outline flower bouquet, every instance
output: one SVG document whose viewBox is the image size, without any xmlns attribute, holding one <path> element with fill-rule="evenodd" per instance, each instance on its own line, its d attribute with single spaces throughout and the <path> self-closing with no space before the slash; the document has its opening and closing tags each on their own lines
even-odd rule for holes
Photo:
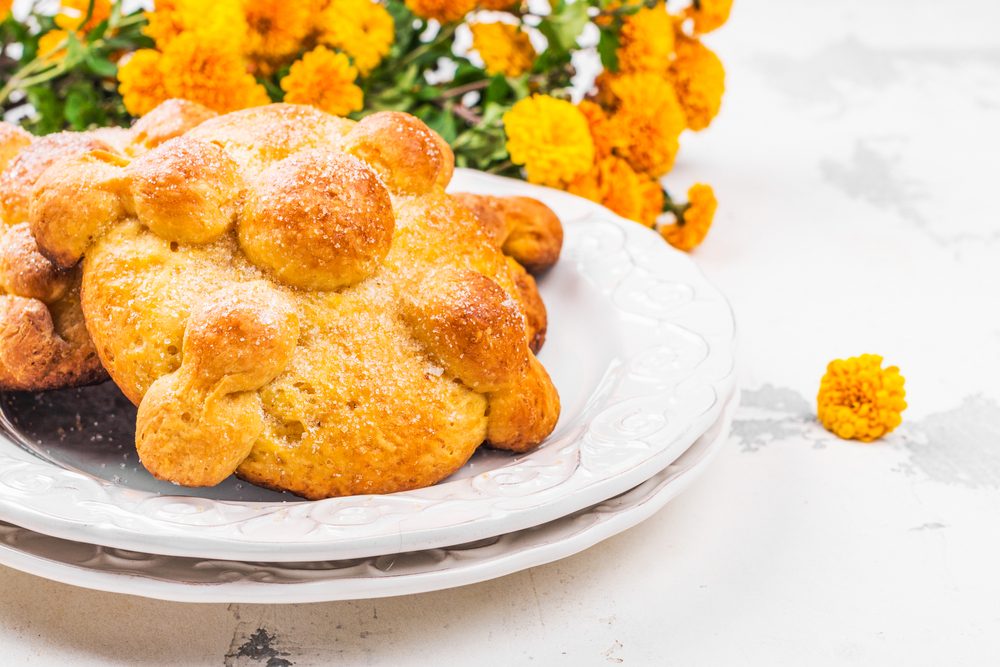
<svg viewBox="0 0 1000 667">
<path fill-rule="evenodd" d="M 161 0 L 147 10 L 108 0 L 64 0 L 53 15 L 32 4 L 10 11 L 10 3 L 0 3 L 3 82 L 0 98 L 5 114 L 35 133 L 127 123 L 169 97 L 188 98 L 221 113 L 276 101 L 315 105 L 330 113 L 359 117 L 378 110 L 400 110 L 419 116 L 452 145 L 458 165 L 521 178 L 586 197 L 659 232 L 671 245 L 690 251 L 705 238 L 717 205 L 711 186 L 695 184 L 684 202 L 669 195 L 659 180 L 672 169 L 683 131 L 706 129 L 720 108 L 724 85 L 723 65 L 701 38 L 727 21 L 731 0 L 575 0 L 309 0 L 291 3 L 272 0 Z"/>
</svg>

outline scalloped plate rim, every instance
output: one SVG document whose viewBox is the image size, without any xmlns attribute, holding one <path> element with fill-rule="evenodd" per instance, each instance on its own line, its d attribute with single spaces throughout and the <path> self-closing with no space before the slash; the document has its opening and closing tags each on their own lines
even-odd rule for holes
<svg viewBox="0 0 1000 667">
<path fill-rule="evenodd" d="M 739 404 L 739 390 L 734 389 L 719 420 L 669 467 L 631 490 L 576 513 L 539 526 L 503 536 L 494 544 L 478 548 L 461 549 L 459 565 L 400 575 L 364 576 L 278 583 L 247 580 L 233 580 L 216 583 L 182 581 L 150 573 L 107 570 L 32 554 L 0 540 L 0 563 L 26 573 L 82 588 L 176 602 L 193 603 L 305 603 L 368 599 L 432 592 L 484 582 L 575 555 L 648 519 L 681 493 L 708 467 L 727 442 L 734 412 Z M 518 532 L 528 538 L 528 544 L 511 550 L 498 545 L 501 540 L 516 538 Z M 595 516 L 592 524 L 573 531 L 572 523 L 585 521 L 590 515 Z M 619 501 L 629 503 L 601 515 L 601 508 Z M 202 571 L 220 564 L 207 561 L 190 566 Z M 565 536 L 552 536 L 547 534 L 561 526 L 569 527 Z M 633 500 L 627 497 L 640 491 L 643 486 L 651 486 L 651 491 Z M 58 538 L 45 538 L 51 541 L 67 542 Z M 21 534 L 31 533 L 26 529 L 18 529 Z M 172 558 L 148 555 L 152 558 Z"/>
</svg>

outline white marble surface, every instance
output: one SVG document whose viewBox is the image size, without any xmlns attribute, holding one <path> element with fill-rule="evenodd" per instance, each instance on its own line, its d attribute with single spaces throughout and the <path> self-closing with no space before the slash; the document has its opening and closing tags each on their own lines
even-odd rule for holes
<svg viewBox="0 0 1000 667">
<path fill-rule="evenodd" d="M 723 114 L 709 133 L 687 138 L 682 161 L 669 182 L 682 186 L 701 178 L 715 185 L 722 204 L 715 230 L 697 256 L 705 270 L 731 297 L 740 323 L 744 401 L 729 448 L 695 486 L 651 520 L 576 557 L 484 584 L 444 592 L 374 601 L 293 606 L 184 605 L 85 591 L 0 568 L 0 644 L 8 664 L 419 664 L 719 664 L 986 665 L 1000 655 L 1000 272 L 1000 217 L 995 179 L 1000 172 L 1000 6 L 987 2 L 737 0 L 731 24 L 710 40 L 727 64 L 729 91 Z M 903 427 L 882 443 L 863 445 L 837 441 L 813 423 L 815 389 L 829 358 L 879 352 L 906 375 L 909 404 Z"/>
</svg>

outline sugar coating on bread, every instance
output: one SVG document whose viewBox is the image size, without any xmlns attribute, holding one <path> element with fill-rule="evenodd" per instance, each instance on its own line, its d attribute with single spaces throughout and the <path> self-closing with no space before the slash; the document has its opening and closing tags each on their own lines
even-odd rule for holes
<svg viewBox="0 0 1000 667">
<path fill-rule="evenodd" d="M 58 171 L 62 162 L 87 156 L 103 156 L 116 161 L 121 153 L 139 155 L 215 114 L 192 102 L 173 100 L 161 105 L 131 129 L 104 128 L 87 132 L 63 132 L 36 138 L 16 126 L 0 122 L 0 390 L 43 390 L 91 383 L 108 378 L 87 332 L 79 301 L 80 275 L 74 268 L 54 262 L 40 251 L 28 222 L 37 183 L 48 170 Z M 99 195 L 63 198 L 59 204 L 69 209 L 79 205 L 88 207 L 87 211 L 71 213 L 81 219 L 99 219 L 110 205 L 117 205 L 117 196 L 109 192 L 102 200 Z"/>
<path fill-rule="evenodd" d="M 469 209 L 444 191 L 454 169 L 448 145 L 415 117 L 381 112 L 356 123 L 306 107 L 273 104 L 214 118 L 135 159 L 96 152 L 65 163 L 61 174 L 47 174 L 32 212 L 32 230 L 46 253 L 68 266 L 83 257 L 83 310 L 103 363 L 125 394 L 138 404 L 137 447 L 144 465 L 156 476 L 186 485 L 213 485 L 233 471 L 250 481 L 312 498 L 413 489 L 435 483 L 458 469 L 482 442 L 521 452 L 537 445 L 552 431 L 560 412 L 557 392 L 532 351 L 544 333 L 544 310 L 533 281 Z M 71 209 L 59 203 L 71 193 L 88 200 Z"/>
</svg>

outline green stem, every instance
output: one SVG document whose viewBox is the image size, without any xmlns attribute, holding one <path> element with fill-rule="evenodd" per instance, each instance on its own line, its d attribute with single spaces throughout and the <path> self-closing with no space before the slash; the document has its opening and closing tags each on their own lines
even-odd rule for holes
<svg viewBox="0 0 1000 667">
<path fill-rule="evenodd" d="M 38 56 L 26 64 L 12 76 L 0 90 L 0 104 L 6 103 L 12 93 L 43 83 L 63 74 L 66 70 L 61 62 L 54 62 L 47 57 Z M 126 17 L 117 25 L 118 29 L 132 26 L 146 20 L 141 12 Z M 95 50 L 104 46 L 107 41 L 103 38 L 92 41 L 88 46 L 89 49 Z M 68 47 L 68 38 L 60 41 L 53 50 L 55 54 Z"/>
<path fill-rule="evenodd" d="M 30 79 L 35 76 L 37 71 L 49 66 L 55 69 L 56 65 L 45 59 L 36 57 L 15 73 L 0 90 L 0 104 L 5 103 L 11 94 L 23 87 L 23 81 Z M 66 44 L 65 39 L 57 49 L 65 48 Z"/>
<path fill-rule="evenodd" d="M 502 162 L 487 169 L 487 173 L 492 173 L 494 174 L 501 173 L 514 166 L 514 164 L 511 160 L 507 160 Z"/>
<path fill-rule="evenodd" d="M 452 24 L 442 27 L 437 36 L 432 40 L 423 44 L 419 47 L 410 52 L 407 56 L 400 61 L 399 66 L 404 67 L 408 65 L 445 41 L 449 40 L 453 36 L 457 26 Z"/>
<path fill-rule="evenodd" d="M 665 195 L 663 207 L 662 211 L 671 213 L 674 217 L 675 221 L 678 226 L 683 226 L 685 222 L 684 219 L 684 213 L 691 207 L 690 203 L 685 203 L 681 204 L 675 203 L 670 199 L 668 195 Z"/>
<path fill-rule="evenodd" d="M 481 80 L 462 85 L 443 91 L 440 95 L 441 98 L 447 98 L 461 96 L 469 92 L 477 91 L 485 88 L 489 86 L 491 81 L 490 79 L 483 79 Z"/>
<path fill-rule="evenodd" d="M 643 0 L 643 2 L 636 4 L 626 4 L 614 9 L 602 10 L 596 16 L 625 16 L 633 14 L 642 8 L 647 8 L 651 9 L 657 6 L 661 0 Z"/>
</svg>

